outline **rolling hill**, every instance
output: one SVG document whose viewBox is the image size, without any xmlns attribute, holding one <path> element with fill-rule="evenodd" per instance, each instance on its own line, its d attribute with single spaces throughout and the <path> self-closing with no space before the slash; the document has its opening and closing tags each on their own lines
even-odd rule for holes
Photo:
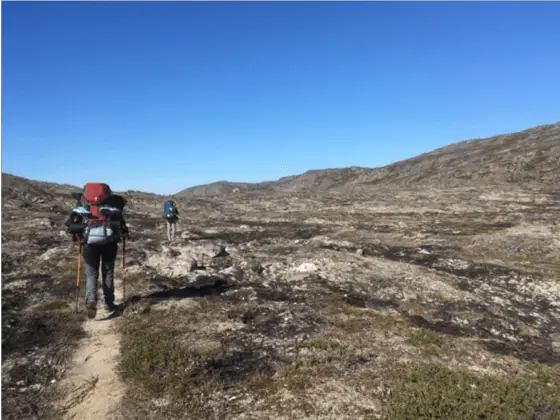
<svg viewBox="0 0 560 420">
<path fill-rule="evenodd" d="M 281 178 L 277 180 L 258 183 L 237 183 L 224 181 L 188 188 L 177 193 L 176 197 L 189 197 L 228 194 L 236 187 L 247 193 L 280 192 L 296 192 L 311 191 L 316 192 L 366 188 L 373 185 L 411 185 L 453 186 L 462 185 L 523 183 L 527 185 L 536 184 L 553 186 L 557 183 L 560 169 L 560 122 L 553 124 L 534 127 L 520 132 L 500 135 L 485 139 L 476 139 L 463 141 L 408 159 L 377 168 L 352 167 L 316 170 L 312 170 L 299 175 Z"/>
<path fill-rule="evenodd" d="M 254 183 L 223 181 L 187 188 L 173 195 L 176 199 L 216 196 L 230 194 L 236 187 L 246 194 L 308 192 L 365 191 L 372 186 L 404 187 L 425 186 L 441 187 L 520 184 L 529 187 L 537 185 L 556 190 L 560 177 L 560 122 L 553 124 L 534 127 L 520 132 L 500 135 L 485 139 L 466 140 L 408 159 L 377 168 L 352 167 L 311 170 L 299 175 L 284 177 L 277 180 Z M 79 191 L 80 187 L 42 182 L 2 172 L 2 197 L 32 202 L 46 195 L 66 196 L 72 191 Z M 128 191 L 123 196 L 144 196 L 146 192 Z"/>
</svg>

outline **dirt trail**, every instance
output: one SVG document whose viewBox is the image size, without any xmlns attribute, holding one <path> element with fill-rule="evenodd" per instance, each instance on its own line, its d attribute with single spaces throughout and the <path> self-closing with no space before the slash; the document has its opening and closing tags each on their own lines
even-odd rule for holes
<svg viewBox="0 0 560 420">
<path fill-rule="evenodd" d="M 108 420 L 114 418 L 125 388 L 118 376 L 117 367 L 120 348 L 120 336 L 116 330 L 116 322 L 118 318 L 104 310 L 102 296 L 100 292 L 97 315 L 95 319 L 85 321 L 84 328 L 88 336 L 81 343 L 75 354 L 67 375 L 61 384 L 65 392 L 65 399 L 61 403 L 64 412 L 63 420 L 77 419 L 84 420 Z M 117 304 L 122 301 L 122 280 L 115 278 L 115 300 Z M 79 303 L 83 309 L 83 300 Z"/>
</svg>

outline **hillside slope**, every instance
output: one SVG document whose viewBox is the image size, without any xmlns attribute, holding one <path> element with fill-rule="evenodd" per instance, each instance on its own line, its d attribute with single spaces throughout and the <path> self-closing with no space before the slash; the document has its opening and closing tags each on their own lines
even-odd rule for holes
<svg viewBox="0 0 560 420">
<path fill-rule="evenodd" d="M 2 173 L 2 193 L 3 205 L 8 199 L 13 205 L 14 201 L 18 203 L 29 203 L 47 199 L 47 197 L 54 197 L 58 198 L 62 197 L 67 198 L 71 192 L 80 191 L 81 188 L 66 184 L 57 184 L 33 180 L 18 176 L 6 173 Z"/>
<path fill-rule="evenodd" d="M 450 145 L 416 157 L 389 165 L 376 171 L 370 182 L 384 182 L 410 184 L 420 183 L 432 183 L 448 186 L 464 185 L 466 181 L 472 181 L 498 184 L 509 183 L 517 183 L 530 184 L 535 182 L 546 185 L 552 184 L 558 180 L 558 171 L 560 167 L 560 123 L 545 125 L 514 133 L 497 136 L 487 139 L 469 140 Z"/>
<path fill-rule="evenodd" d="M 210 196 L 226 194 L 230 194 L 236 187 L 245 192 L 258 191 L 266 190 L 272 188 L 276 185 L 276 181 L 257 183 L 218 181 L 213 183 L 188 188 L 174 195 L 177 197 L 202 196 Z"/>
<path fill-rule="evenodd" d="M 179 197 L 218 195 L 231 192 L 234 187 L 238 187 L 245 192 L 299 192 L 309 190 L 316 192 L 360 188 L 376 184 L 398 185 L 402 186 L 419 184 L 449 187 L 468 184 L 488 183 L 495 184 L 521 183 L 529 185 L 535 183 L 552 186 L 557 182 L 560 169 L 560 122 L 553 124 L 540 126 L 515 133 L 501 135 L 485 139 L 466 140 L 415 157 L 378 168 L 351 167 L 308 171 L 300 175 L 282 178 L 276 181 L 257 183 L 230 183 L 226 181 L 188 188 L 175 195 Z"/>
</svg>

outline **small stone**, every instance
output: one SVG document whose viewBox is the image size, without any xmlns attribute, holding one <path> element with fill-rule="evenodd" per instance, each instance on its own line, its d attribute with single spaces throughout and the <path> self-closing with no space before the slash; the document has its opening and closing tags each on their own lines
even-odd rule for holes
<svg viewBox="0 0 560 420">
<path fill-rule="evenodd" d="M 54 226 L 54 222 L 50 219 L 48 218 L 44 218 L 37 221 L 38 225 L 50 227 L 52 227 Z"/>
<path fill-rule="evenodd" d="M 550 334 L 551 344 L 551 345 L 553 352 L 560 354 L 560 333 L 552 333 L 554 334 Z"/>
<path fill-rule="evenodd" d="M 187 240 L 192 239 L 196 239 L 200 237 L 201 236 L 197 234 L 187 230 L 188 231 L 183 231 L 180 236 L 182 237 L 180 238 Z M 162 230 L 164 230 L 163 228 Z"/>
<path fill-rule="evenodd" d="M 239 281 L 243 280 L 244 274 L 243 270 L 237 267 L 231 266 L 221 271 L 221 273 L 232 277 L 236 280 Z"/>
<path fill-rule="evenodd" d="M 249 265 L 251 271 L 260 275 L 261 274 L 264 272 L 264 268 L 259 261 L 252 261 Z"/>
<path fill-rule="evenodd" d="M 540 336 L 540 335 L 539 331 L 534 328 L 528 326 L 524 324 L 520 324 L 522 325 L 519 325 L 519 335 L 526 337 L 535 338 Z"/>
<path fill-rule="evenodd" d="M 199 267 L 197 262 L 196 259 L 195 259 L 191 257 L 187 257 L 186 261 L 187 267 L 189 272 L 192 272 L 198 269 Z"/>
<path fill-rule="evenodd" d="M 157 398 L 159 399 L 154 399 L 152 400 L 152 404 L 157 407 L 164 407 L 168 405 L 169 405 L 170 401 L 168 399 L 164 398 Z"/>
<path fill-rule="evenodd" d="M 311 263 L 304 263 L 302 264 L 296 268 L 296 271 L 301 273 L 310 272 L 314 272 L 318 270 L 318 268 L 315 264 Z"/>
<path fill-rule="evenodd" d="M 174 258 L 180 255 L 181 254 L 177 251 L 169 247 L 165 246 L 163 246 L 162 249 L 162 255 L 167 258 Z"/>
</svg>

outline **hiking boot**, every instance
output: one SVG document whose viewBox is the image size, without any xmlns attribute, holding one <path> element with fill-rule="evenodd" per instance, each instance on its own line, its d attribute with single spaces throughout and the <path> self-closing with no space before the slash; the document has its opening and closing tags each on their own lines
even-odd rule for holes
<svg viewBox="0 0 560 420">
<path fill-rule="evenodd" d="M 95 318 L 97 309 L 97 306 L 95 301 L 90 301 L 90 302 L 86 304 L 87 317 L 90 319 L 91 319 Z"/>
<path fill-rule="evenodd" d="M 113 312 L 119 307 L 113 303 L 107 304 L 109 303 L 105 303 L 104 307 L 107 312 Z"/>
</svg>

